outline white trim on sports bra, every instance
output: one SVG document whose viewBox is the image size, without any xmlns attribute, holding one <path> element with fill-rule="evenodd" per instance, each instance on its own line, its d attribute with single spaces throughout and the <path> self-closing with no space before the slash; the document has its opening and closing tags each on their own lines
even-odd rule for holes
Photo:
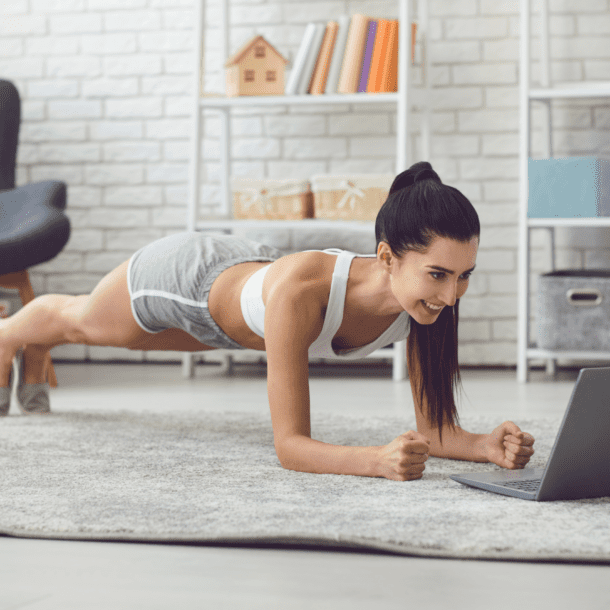
<svg viewBox="0 0 610 610">
<path fill-rule="evenodd" d="M 401 312 L 392 325 L 374 341 L 362 347 L 344 350 L 335 350 L 332 346 L 332 341 L 338 330 L 343 319 L 347 282 L 352 260 L 357 256 L 363 256 L 351 252 L 334 249 L 329 249 L 322 252 L 337 255 L 323 327 L 319 335 L 311 345 L 308 351 L 310 357 L 314 358 L 353 359 L 363 358 L 379 348 L 384 347 L 394 342 L 406 339 L 409 333 L 410 325 L 410 316 L 405 312 Z M 264 278 L 270 266 L 269 264 L 254 273 L 245 284 L 240 297 L 241 308 L 244 319 L 251 330 L 260 337 L 264 339 L 264 327 L 265 307 L 262 297 L 262 287 Z M 368 257 L 376 255 L 364 255 Z"/>
</svg>

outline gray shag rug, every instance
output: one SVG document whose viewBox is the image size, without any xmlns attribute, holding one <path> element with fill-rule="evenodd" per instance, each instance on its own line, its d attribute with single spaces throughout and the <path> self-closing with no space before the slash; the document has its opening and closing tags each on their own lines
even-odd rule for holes
<svg viewBox="0 0 610 610">
<path fill-rule="evenodd" d="M 70 412 L 34 417 L 12 416 L 0 420 L 0 535 L 38 538 L 198 543 L 377 550 L 417 556 L 456 558 L 610 563 L 610 498 L 540 503 L 513 499 L 465 487 L 447 478 L 451 473 L 489 469 L 491 465 L 429 458 L 423 479 L 409 483 L 360 477 L 298 473 L 282 469 L 275 455 L 270 417 L 237 412 L 203 413 L 169 411 L 165 415 L 127 412 Z M 352 445 L 381 445 L 415 425 L 413 419 L 327 415 L 312 417 L 313 437 L 327 442 Z M 531 419 L 518 422 L 537 437 L 533 467 L 545 464 L 560 420 Z M 491 430 L 498 422 L 482 417 L 463 418 L 462 425 L 473 432 Z"/>
</svg>

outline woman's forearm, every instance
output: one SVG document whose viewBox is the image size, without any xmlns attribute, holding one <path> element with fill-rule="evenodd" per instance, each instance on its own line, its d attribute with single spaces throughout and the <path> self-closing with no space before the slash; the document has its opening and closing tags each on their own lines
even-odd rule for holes
<svg viewBox="0 0 610 610">
<path fill-rule="evenodd" d="M 457 426 L 453 429 L 448 426 L 444 426 L 442 434 L 442 445 L 439 439 L 438 430 L 425 429 L 419 431 L 430 439 L 430 455 L 435 457 L 480 462 L 487 462 L 489 461 L 485 455 L 484 448 L 484 440 L 489 435 L 483 434 L 475 434 L 468 432 Z"/>
<path fill-rule="evenodd" d="M 363 476 L 380 476 L 376 468 L 378 447 L 359 447 L 334 445 L 315 440 L 303 435 L 294 435 L 276 443 L 276 451 L 281 464 L 284 468 L 297 471 L 324 474 L 339 474 Z"/>
</svg>

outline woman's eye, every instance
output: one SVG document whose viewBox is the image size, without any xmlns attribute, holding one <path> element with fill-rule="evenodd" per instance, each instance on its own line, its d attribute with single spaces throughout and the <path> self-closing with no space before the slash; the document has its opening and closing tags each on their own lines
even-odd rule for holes
<svg viewBox="0 0 610 610">
<path fill-rule="evenodd" d="M 473 272 L 469 272 L 464 274 L 460 277 L 464 280 L 468 280 L 470 277 L 472 273 Z"/>
<path fill-rule="evenodd" d="M 434 279 L 439 280 L 444 279 L 446 274 L 442 272 L 431 272 L 431 275 Z"/>
</svg>

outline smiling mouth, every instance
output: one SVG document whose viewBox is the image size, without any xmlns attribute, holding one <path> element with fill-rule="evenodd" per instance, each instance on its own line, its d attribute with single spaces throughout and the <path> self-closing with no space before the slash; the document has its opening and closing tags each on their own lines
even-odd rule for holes
<svg viewBox="0 0 610 610">
<path fill-rule="evenodd" d="M 428 310 L 430 313 L 435 314 L 439 312 L 443 309 L 444 306 L 440 305 L 435 305 L 426 301 L 422 299 L 421 301 L 423 304 L 426 310 Z"/>
</svg>

